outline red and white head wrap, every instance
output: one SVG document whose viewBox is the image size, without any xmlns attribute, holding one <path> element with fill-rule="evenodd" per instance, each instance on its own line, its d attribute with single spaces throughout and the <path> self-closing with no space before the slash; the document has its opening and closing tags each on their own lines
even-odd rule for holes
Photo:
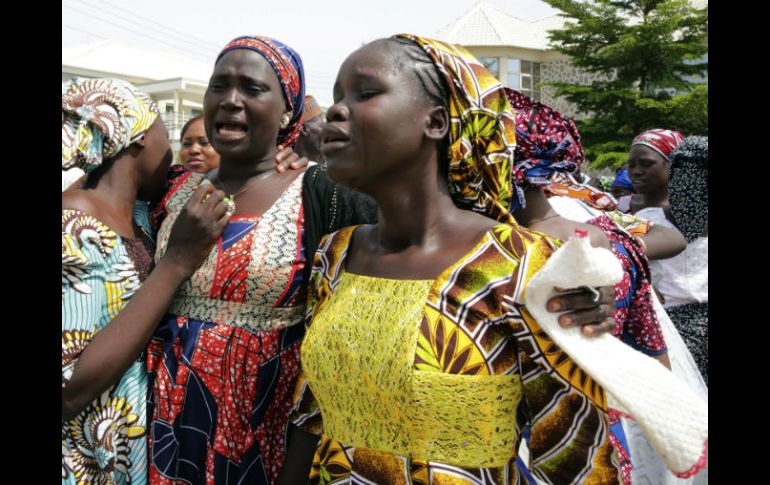
<svg viewBox="0 0 770 485">
<path fill-rule="evenodd" d="M 663 156 L 666 161 L 670 161 L 669 157 L 672 153 L 685 138 L 680 132 L 674 130 L 660 129 L 653 129 L 644 132 L 636 136 L 633 140 L 631 146 L 640 145 L 644 145 L 650 147 Z"/>
</svg>

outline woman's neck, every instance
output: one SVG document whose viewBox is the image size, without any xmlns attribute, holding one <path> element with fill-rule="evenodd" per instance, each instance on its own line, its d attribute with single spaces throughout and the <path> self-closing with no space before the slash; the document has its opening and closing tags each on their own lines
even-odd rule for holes
<svg viewBox="0 0 770 485">
<path fill-rule="evenodd" d="M 122 218 L 132 218 L 139 190 L 138 175 L 133 165 L 136 161 L 122 157 L 106 164 L 89 175 L 84 188 L 90 196 L 98 199 L 100 204 L 112 213 Z"/>
<path fill-rule="evenodd" d="M 642 194 L 638 194 L 643 207 L 668 207 L 668 191 L 667 187 L 666 187 L 653 191 L 647 192 Z"/>
<path fill-rule="evenodd" d="M 559 215 L 553 208 L 544 192 L 541 188 L 534 186 L 529 186 L 524 191 L 526 207 L 517 209 L 514 214 L 515 219 L 522 225 L 529 228 L 532 225 L 547 219 L 555 218 Z"/>
<path fill-rule="evenodd" d="M 669 207 L 668 193 L 667 189 L 652 192 L 633 194 L 630 203 L 630 211 L 634 214 L 640 210 L 647 208 L 652 208 L 659 207 L 665 209 Z"/>
<path fill-rule="evenodd" d="M 377 241 L 387 251 L 398 251 L 410 246 L 416 246 L 428 249 L 440 246 L 450 232 L 451 226 L 464 216 L 466 212 L 456 207 L 450 195 L 446 181 L 436 176 L 436 160 L 425 163 L 417 162 L 410 164 L 411 169 L 400 173 L 396 180 L 381 185 L 371 195 L 377 202 L 379 207 Z"/>
<path fill-rule="evenodd" d="M 243 159 L 231 159 L 223 157 L 220 160 L 220 165 L 217 172 L 217 176 L 224 181 L 245 181 L 253 177 L 275 170 L 276 165 L 275 163 L 276 149 L 272 148 L 265 154 L 247 160 Z"/>
</svg>

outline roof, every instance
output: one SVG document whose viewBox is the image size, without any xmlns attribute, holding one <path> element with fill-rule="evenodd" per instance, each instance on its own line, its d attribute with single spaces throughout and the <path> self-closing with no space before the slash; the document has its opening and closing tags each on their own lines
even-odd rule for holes
<svg viewBox="0 0 770 485">
<path fill-rule="evenodd" d="M 559 14 L 552 15 L 536 21 L 526 21 L 498 9 L 484 2 L 479 2 L 461 17 L 439 30 L 434 36 L 440 40 L 465 46 L 508 46 L 540 50 L 550 50 L 548 46 L 548 31 L 561 28 L 566 20 Z"/>
<path fill-rule="evenodd" d="M 488 46 L 505 46 L 532 49 L 545 51 L 549 50 L 549 36 L 548 31 L 561 29 L 567 19 L 559 13 L 534 21 L 526 21 L 499 9 L 485 2 L 481 1 L 460 17 L 438 31 L 434 36 L 440 40 L 469 47 Z M 698 8 L 708 7 L 708 0 L 690 0 L 690 4 Z M 633 18 L 628 21 L 633 24 L 639 21 Z"/>
<path fill-rule="evenodd" d="M 127 77 L 144 79 L 150 81 L 154 81 L 181 77 L 206 83 L 212 71 L 212 64 L 155 49 L 152 50 L 135 46 L 129 46 L 112 41 L 99 41 L 62 50 L 62 66 L 116 74 Z"/>
</svg>

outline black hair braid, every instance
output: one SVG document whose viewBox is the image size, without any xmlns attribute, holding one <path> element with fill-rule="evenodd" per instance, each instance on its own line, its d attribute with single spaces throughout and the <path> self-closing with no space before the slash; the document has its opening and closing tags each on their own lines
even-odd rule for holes
<svg viewBox="0 0 770 485">
<path fill-rule="evenodd" d="M 406 55 L 408 59 L 414 61 L 414 72 L 423 90 L 424 94 L 434 101 L 436 105 L 448 108 L 449 100 L 449 91 L 443 78 L 440 74 L 433 61 L 425 50 L 411 40 L 399 37 L 392 37 L 385 40 L 397 43 L 403 48 L 402 52 Z"/>
<path fill-rule="evenodd" d="M 398 44 L 401 53 L 414 63 L 409 67 L 411 67 L 425 96 L 433 101 L 434 105 L 449 109 L 449 89 L 443 77 L 439 72 L 435 64 L 426 51 L 412 40 L 400 37 L 391 37 L 383 40 Z M 439 169 L 442 176 L 448 177 L 449 151 L 449 134 L 439 144 L 439 154 L 444 157 L 440 159 Z"/>
</svg>

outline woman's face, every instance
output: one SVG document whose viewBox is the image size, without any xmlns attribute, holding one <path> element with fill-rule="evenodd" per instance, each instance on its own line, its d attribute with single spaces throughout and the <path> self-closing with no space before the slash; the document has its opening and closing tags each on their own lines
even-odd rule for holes
<svg viewBox="0 0 770 485">
<path fill-rule="evenodd" d="M 658 191 L 667 187 L 669 174 L 668 163 L 665 158 L 653 149 L 643 145 L 636 145 L 631 148 L 627 162 L 627 170 L 633 186 L 638 193 L 643 194 Z"/>
<path fill-rule="evenodd" d="M 144 136 L 144 145 L 140 153 L 138 162 L 141 180 L 138 196 L 139 200 L 154 202 L 159 201 L 164 194 L 169 169 L 173 161 L 173 152 L 169 143 L 168 131 L 159 116 Z"/>
<path fill-rule="evenodd" d="M 334 87 L 334 104 L 327 112 L 327 123 L 323 125 L 321 132 L 321 151 L 328 164 L 327 169 L 329 176 L 336 181 L 371 194 L 371 188 L 388 182 L 388 178 L 400 176 L 400 167 L 413 162 L 421 147 L 427 112 L 433 106 L 425 99 L 415 75 L 409 70 L 406 59 L 396 50 L 400 47 L 389 42 L 378 41 L 361 48 L 349 56 L 340 68 Z"/>
<path fill-rule="evenodd" d="M 213 148 L 206 135 L 202 118 L 198 118 L 190 124 L 182 137 L 181 144 L 181 148 L 179 154 L 182 165 L 194 172 L 201 173 L 205 173 L 219 166 L 219 156 Z"/>
<path fill-rule="evenodd" d="M 231 158 L 236 159 L 262 157 L 275 149 L 282 114 L 287 111 L 280 83 L 276 74 L 266 59 L 256 52 L 246 49 L 236 49 L 227 53 L 217 62 L 204 97 L 204 114 L 206 133 L 215 151 L 223 158 Z"/>
</svg>

